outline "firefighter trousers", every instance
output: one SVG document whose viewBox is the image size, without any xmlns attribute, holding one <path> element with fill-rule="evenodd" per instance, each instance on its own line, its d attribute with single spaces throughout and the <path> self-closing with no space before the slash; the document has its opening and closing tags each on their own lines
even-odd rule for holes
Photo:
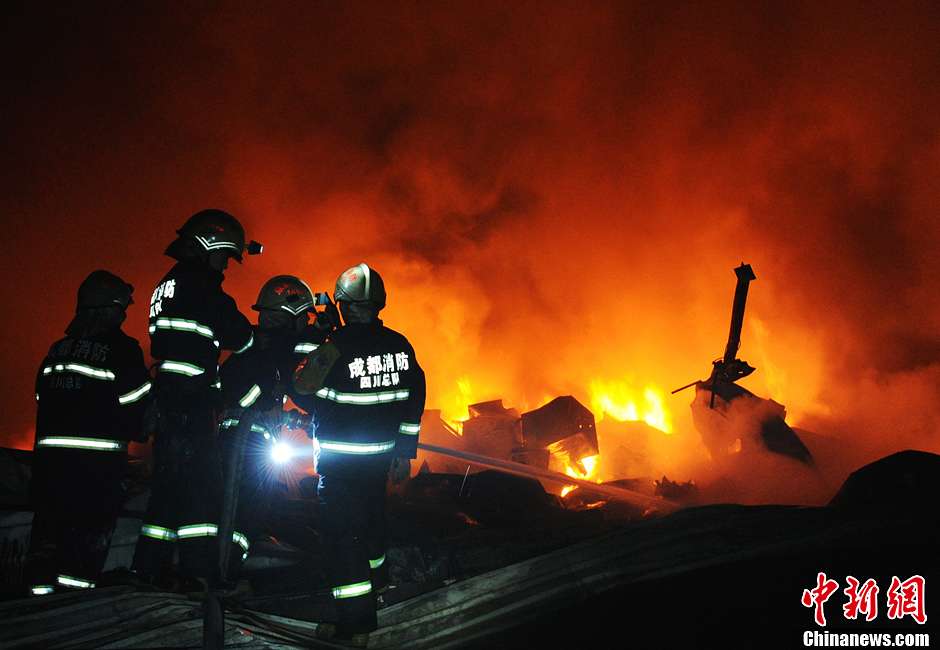
<svg viewBox="0 0 940 650">
<path fill-rule="evenodd" d="M 337 636 L 342 638 L 377 630 L 376 592 L 388 587 L 389 575 L 386 559 L 385 516 L 387 472 L 374 470 L 350 476 L 319 476 L 318 497 L 326 555 L 329 562 L 329 578 L 337 611 Z"/>
<path fill-rule="evenodd" d="M 94 586 L 107 558 L 111 539 L 124 496 L 122 483 L 127 461 L 126 453 L 68 449 L 41 450 L 35 454 L 30 494 L 34 512 L 30 537 L 27 582 L 30 587 L 55 588 L 66 587 L 81 588 Z"/>
<path fill-rule="evenodd" d="M 216 414 L 211 408 L 193 408 L 182 411 L 165 410 L 160 413 L 160 423 L 153 439 L 153 481 L 151 494 L 134 557 L 133 568 L 143 573 L 166 574 L 171 570 L 174 554 L 178 550 L 180 577 L 184 581 L 199 577 L 211 580 L 219 575 L 218 528 L 224 487 L 220 452 L 216 436 Z"/>
</svg>

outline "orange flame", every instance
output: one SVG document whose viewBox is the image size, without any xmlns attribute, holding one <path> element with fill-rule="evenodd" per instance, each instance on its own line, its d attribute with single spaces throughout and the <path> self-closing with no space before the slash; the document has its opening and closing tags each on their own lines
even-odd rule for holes
<svg viewBox="0 0 940 650">
<path fill-rule="evenodd" d="M 583 479 L 587 479 L 593 474 L 597 461 L 597 454 L 579 459 L 586 471 L 585 473 L 581 473 L 578 469 L 571 466 L 572 465 L 567 465 L 566 469 L 566 473 L 574 478 Z"/>
<path fill-rule="evenodd" d="M 642 397 L 637 397 L 637 392 L 624 382 L 614 382 L 606 383 L 596 379 L 590 385 L 591 403 L 594 411 L 609 415 L 618 420 L 643 420 L 648 424 L 666 433 L 672 433 L 671 417 L 664 405 L 663 392 L 652 386 L 647 386 L 642 393 Z"/>
</svg>

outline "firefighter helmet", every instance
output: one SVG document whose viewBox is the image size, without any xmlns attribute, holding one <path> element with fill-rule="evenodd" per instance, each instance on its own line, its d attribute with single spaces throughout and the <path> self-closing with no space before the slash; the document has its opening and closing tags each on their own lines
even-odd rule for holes
<svg viewBox="0 0 940 650">
<path fill-rule="evenodd" d="M 380 309 L 386 305 L 386 293 L 383 281 L 379 273 L 363 263 L 346 270 L 337 280 L 334 292 L 334 300 L 338 302 L 364 303 L 369 302 L 373 303 Z"/>
<path fill-rule="evenodd" d="M 166 254 L 177 259 L 220 250 L 228 252 L 238 261 L 242 262 L 242 253 L 246 250 L 245 233 L 242 226 L 235 217 L 225 211 L 214 209 L 206 209 L 191 216 L 180 229 L 176 231 L 179 236 L 166 250 Z"/>
<path fill-rule="evenodd" d="M 134 287 L 116 275 L 104 270 L 95 270 L 81 284 L 78 291 L 76 311 L 90 309 L 118 306 L 123 310 L 133 303 L 132 295 Z"/>
<path fill-rule="evenodd" d="M 313 293 L 307 284 L 297 277 L 290 275 L 279 275 L 272 278 L 265 283 L 260 292 L 257 301 L 251 308 L 258 311 L 267 310 L 283 310 L 294 316 L 312 310 L 315 304 Z"/>
</svg>

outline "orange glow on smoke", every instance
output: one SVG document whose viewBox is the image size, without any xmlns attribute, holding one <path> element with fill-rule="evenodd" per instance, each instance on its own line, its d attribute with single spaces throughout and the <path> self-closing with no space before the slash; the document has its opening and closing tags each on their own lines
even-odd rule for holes
<svg viewBox="0 0 940 650">
<path fill-rule="evenodd" d="M 860 465 L 905 448 L 940 452 L 940 300 L 939 156 L 937 3 L 919 0 L 886 10 L 878 3 L 626 3 L 617 1 L 510 3 L 482 0 L 472 3 L 385 3 L 381 12 L 361 3 L 288 3 L 259 22 L 253 12 L 206 6 L 199 11 L 93 12 L 77 6 L 60 16 L 20 2 L 1 29 L 11 58 L 7 93 L 4 150 L 9 160 L 0 183 L 10 249 L 0 262 L 7 294 L 42 286 L 42 299 L 6 313 L 0 344 L 2 444 L 30 449 L 34 371 L 72 316 L 77 285 L 92 269 L 109 268 L 139 288 L 124 327 L 149 353 L 145 300 L 173 261 L 162 254 L 187 216 L 209 206 L 230 210 L 265 251 L 228 268 L 224 286 L 248 317 L 263 283 L 277 274 L 298 275 L 316 291 L 331 291 L 340 272 L 363 261 L 381 273 L 389 293 L 383 321 L 409 338 L 428 379 L 428 405 L 459 430 L 469 405 L 498 399 L 521 414 L 569 394 L 596 415 L 600 452 L 594 475 L 603 480 L 640 476 L 698 479 L 711 467 L 689 410 L 694 389 L 672 394 L 673 389 L 708 377 L 712 361 L 724 352 L 738 263 L 752 264 L 757 277 L 749 292 L 739 357 L 758 369 L 739 385 L 786 407 L 788 425 L 805 428 L 823 476 L 837 484 Z M 143 31 L 186 38 L 114 38 Z M 101 75 L 102 60 L 120 62 L 120 74 Z M 63 261 L 55 282 L 45 260 Z"/>
</svg>

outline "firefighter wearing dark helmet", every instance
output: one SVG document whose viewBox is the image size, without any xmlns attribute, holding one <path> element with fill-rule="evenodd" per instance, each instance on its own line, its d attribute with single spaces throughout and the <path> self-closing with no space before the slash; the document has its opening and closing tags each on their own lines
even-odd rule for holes
<svg viewBox="0 0 940 650">
<path fill-rule="evenodd" d="M 30 494 L 34 512 L 30 539 L 27 583 L 31 594 L 39 595 L 61 590 L 95 587 L 106 559 L 112 534 L 124 498 L 122 482 L 126 472 L 128 443 L 141 437 L 143 414 L 151 384 L 139 342 L 120 330 L 134 289 L 117 275 L 101 270 L 91 273 L 79 286 L 76 315 L 66 329 L 66 337 L 52 344 L 36 378 L 37 420 Z"/>
<path fill-rule="evenodd" d="M 218 529 L 223 485 L 221 460 L 216 435 L 222 400 L 218 385 L 218 364 L 222 349 L 241 354 L 253 344 L 252 325 L 221 286 L 230 259 L 241 262 L 243 253 L 261 252 L 256 242 L 246 245 L 243 227 L 233 216 L 220 210 L 202 210 L 188 219 L 164 253 L 178 261 L 156 286 L 150 301 L 149 326 L 152 357 L 157 361 L 153 383 L 153 401 L 157 420 L 153 435 L 153 485 L 132 565 L 137 582 L 172 590 L 182 582 L 183 590 L 190 593 L 231 593 L 234 588 L 222 579 L 219 567 Z M 171 569 L 175 550 L 179 558 L 179 576 L 172 574 Z"/>
<path fill-rule="evenodd" d="M 264 284 L 252 309 L 258 311 L 258 323 L 254 329 L 255 343 L 246 353 L 230 356 L 220 369 L 221 388 L 225 406 L 225 416 L 219 430 L 226 472 L 226 487 L 234 492 L 227 496 L 227 504 L 234 501 L 237 505 L 234 521 L 232 545 L 228 551 L 223 547 L 223 555 L 230 558 L 226 570 L 234 575 L 248 555 L 251 545 L 261 534 L 276 472 L 272 455 L 280 427 L 287 419 L 283 407 L 286 397 L 293 397 L 293 372 L 307 354 L 325 342 L 329 329 L 321 321 L 318 325 L 310 324 L 310 314 L 315 312 L 317 298 L 304 281 L 294 275 L 277 275 Z M 230 471 L 237 474 L 232 482 L 228 481 Z M 238 427 L 244 420 L 247 428 L 240 432 Z"/>
<path fill-rule="evenodd" d="M 334 296 L 345 324 L 332 333 L 328 342 L 309 354 L 295 374 L 294 383 L 299 405 L 312 415 L 318 449 L 316 470 L 320 477 L 318 488 L 322 531 L 330 559 L 331 585 L 338 614 L 337 621 L 318 624 L 317 637 L 353 647 L 365 647 L 370 632 L 377 629 L 376 596 L 388 589 L 389 573 L 385 558 L 384 510 L 387 478 L 397 484 L 410 476 L 410 459 L 416 457 L 418 435 L 425 402 L 425 376 L 406 337 L 384 326 L 378 315 L 387 300 L 381 275 L 362 263 L 345 271 L 337 280 Z"/>
</svg>

